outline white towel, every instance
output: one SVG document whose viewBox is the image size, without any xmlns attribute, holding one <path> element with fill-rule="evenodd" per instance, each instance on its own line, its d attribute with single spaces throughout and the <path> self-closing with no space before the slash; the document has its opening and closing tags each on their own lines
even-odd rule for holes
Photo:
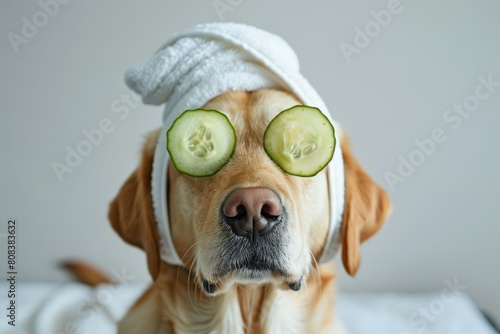
<svg viewBox="0 0 500 334">
<path fill-rule="evenodd" d="M 303 104 L 319 108 L 330 120 L 336 129 L 336 144 L 334 156 L 328 167 L 331 214 L 328 243 L 319 262 L 331 261 L 340 245 L 340 225 L 344 207 L 344 170 L 339 138 L 340 126 L 332 120 L 326 105 L 317 93 L 299 71 L 299 63 L 296 55 L 289 45 L 280 37 L 257 28 L 242 24 L 228 23 L 210 23 L 195 26 L 173 36 L 151 57 L 135 65 L 126 73 L 125 80 L 129 87 L 142 96 L 144 103 L 158 105 L 165 103 L 165 109 L 163 119 L 163 129 L 156 146 L 152 176 L 152 194 L 154 210 L 160 234 L 162 260 L 175 265 L 183 265 L 173 245 L 168 221 L 167 194 L 167 169 L 169 157 L 166 147 L 166 132 L 178 116 L 185 110 L 200 108 L 213 98 L 225 92 L 238 90 L 249 91 L 265 88 L 276 88 L 290 92 L 298 98 Z"/>
</svg>

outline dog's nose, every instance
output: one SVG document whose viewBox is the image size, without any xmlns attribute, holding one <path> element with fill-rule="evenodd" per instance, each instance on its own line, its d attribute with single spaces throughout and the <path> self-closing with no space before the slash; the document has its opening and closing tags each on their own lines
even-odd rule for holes
<svg viewBox="0 0 500 334">
<path fill-rule="evenodd" d="M 270 232 L 276 224 L 281 223 L 283 212 L 283 208 L 280 200 L 274 192 L 265 188 L 241 188 L 230 193 L 225 200 L 222 206 L 222 210 L 225 221 L 236 235 L 247 236 L 253 242 L 256 235 L 264 235 Z"/>
</svg>

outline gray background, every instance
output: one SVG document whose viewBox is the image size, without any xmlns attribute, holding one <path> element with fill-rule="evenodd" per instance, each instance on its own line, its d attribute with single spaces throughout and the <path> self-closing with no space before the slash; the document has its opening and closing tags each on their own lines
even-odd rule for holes
<svg viewBox="0 0 500 334">
<path fill-rule="evenodd" d="M 389 191 L 395 210 L 382 232 L 364 245 L 362 265 L 356 279 L 351 279 L 340 269 L 340 289 L 348 291 L 390 291 L 409 292 L 440 291 L 446 287 L 444 281 L 457 278 L 477 304 L 500 320 L 500 260 L 500 209 L 500 164 L 498 139 L 500 87 L 454 130 L 443 118 L 445 110 L 473 95 L 480 75 L 500 82 L 500 3 L 496 1 L 401 1 L 402 10 L 348 63 L 340 48 L 342 42 L 353 44 L 355 26 L 362 28 L 373 19 L 370 12 L 387 8 L 388 1 L 232 1 L 231 11 L 224 13 L 222 20 L 253 24 L 283 36 L 298 53 L 303 73 L 317 89 L 351 138 L 356 155 L 368 172 Z M 172 33 L 196 23 L 221 20 L 212 1 L 90 1 L 74 0 L 66 4 L 31 38 L 15 52 L 8 38 L 10 32 L 22 35 L 23 16 L 30 20 L 42 8 L 34 1 L 1 1 L 0 6 L 0 77 L 2 110 L 0 116 L 0 205 L 1 219 L 15 217 L 20 221 L 19 242 L 20 278 L 25 281 L 66 281 L 68 277 L 56 268 L 59 260 L 83 258 L 108 270 L 124 268 L 139 281 L 149 279 L 143 253 L 124 244 L 107 224 L 107 205 L 131 171 L 136 167 L 144 133 L 160 125 L 162 107 L 136 105 L 124 119 L 112 111 L 112 102 L 129 92 L 123 82 L 123 72 L 135 62 L 151 54 Z M 115 127 L 81 164 L 59 182 L 51 166 L 54 161 L 64 162 L 67 144 L 74 148 L 84 137 L 81 130 L 96 128 L 103 118 L 109 118 Z M 414 141 L 430 137 L 434 128 L 442 128 L 448 139 L 392 191 L 384 176 L 386 172 L 397 172 L 400 155 L 407 157 L 418 148 Z"/>
</svg>

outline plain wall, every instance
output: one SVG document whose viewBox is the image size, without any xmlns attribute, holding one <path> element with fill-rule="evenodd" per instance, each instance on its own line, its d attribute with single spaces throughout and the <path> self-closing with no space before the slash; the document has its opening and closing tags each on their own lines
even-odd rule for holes
<svg viewBox="0 0 500 334">
<path fill-rule="evenodd" d="M 496 1 L 400 1 L 399 10 L 370 42 L 353 53 L 349 63 L 340 47 L 355 46 L 356 29 L 374 28 L 372 11 L 386 10 L 390 1 L 228 1 L 231 10 L 219 16 L 212 0 L 140 1 L 88 1 L 74 0 L 60 7 L 39 31 L 19 45 L 17 54 L 9 39 L 9 32 L 22 36 L 23 17 L 32 22 L 42 7 L 35 1 L 1 1 L 0 6 L 0 82 L 1 86 L 0 141 L 0 209 L 2 222 L 12 217 L 19 220 L 18 245 L 19 277 L 24 281 L 65 281 L 69 278 L 56 267 L 60 260 L 75 258 L 86 259 L 108 271 L 124 269 L 139 281 L 149 279 L 143 252 L 126 245 L 111 229 L 107 221 L 107 205 L 138 162 L 140 147 L 147 132 L 160 126 L 162 108 L 125 103 L 130 93 L 123 81 L 123 74 L 131 65 L 153 53 L 170 34 L 197 23 L 223 20 L 248 23 L 274 32 L 285 38 L 298 53 L 303 73 L 318 91 L 351 138 L 355 154 L 372 177 L 388 190 L 394 206 L 393 215 L 378 235 L 362 247 L 362 267 L 354 280 L 340 268 L 339 289 L 349 291 L 387 291 L 410 292 L 439 291 L 447 287 L 444 282 L 456 279 L 479 306 L 500 320 L 500 272 L 498 256 L 500 252 L 500 162 L 498 132 L 500 125 L 500 87 L 496 87 L 460 124 L 445 120 L 454 104 L 471 103 L 481 77 L 500 82 L 500 3 Z M 81 131 L 95 128 L 107 117 L 114 127 L 81 163 L 59 181 L 52 168 L 53 161 L 64 163 L 67 145 L 73 149 L 85 138 Z M 416 141 L 430 139 L 436 128 L 446 139 L 420 161 Z M 400 161 L 411 157 L 419 164 L 412 170 L 404 170 L 393 190 L 387 179 L 388 172 L 397 175 Z"/>
</svg>

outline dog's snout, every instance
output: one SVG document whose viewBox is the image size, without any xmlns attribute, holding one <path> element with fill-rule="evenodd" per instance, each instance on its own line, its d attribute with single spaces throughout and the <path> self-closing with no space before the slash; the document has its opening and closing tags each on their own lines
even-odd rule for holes
<svg viewBox="0 0 500 334">
<path fill-rule="evenodd" d="M 264 235 L 270 232 L 277 223 L 281 222 L 283 213 L 283 208 L 280 200 L 274 192 L 265 188 L 242 188 L 234 191 L 228 195 L 222 206 L 222 210 L 225 222 L 230 226 L 233 232 L 237 235 L 248 237 L 252 242 L 257 235 Z"/>
</svg>

